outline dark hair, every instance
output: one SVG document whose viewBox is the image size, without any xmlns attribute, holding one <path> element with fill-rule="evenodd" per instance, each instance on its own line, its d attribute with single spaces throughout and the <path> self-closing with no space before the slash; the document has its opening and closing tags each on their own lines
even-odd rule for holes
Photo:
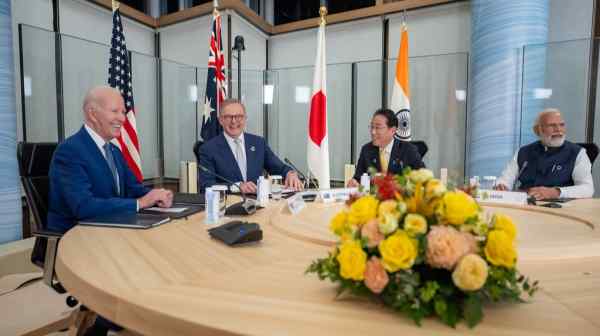
<svg viewBox="0 0 600 336">
<path fill-rule="evenodd" d="M 373 115 L 373 117 L 380 115 L 386 118 L 386 123 L 389 128 L 394 127 L 398 127 L 398 120 L 395 115 L 395 113 L 391 110 L 386 108 L 383 108 L 376 110 Z"/>
</svg>

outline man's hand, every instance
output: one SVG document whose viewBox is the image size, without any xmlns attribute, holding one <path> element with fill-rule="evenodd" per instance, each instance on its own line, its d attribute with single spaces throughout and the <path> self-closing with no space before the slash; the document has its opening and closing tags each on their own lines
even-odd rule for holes
<svg viewBox="0 0 600 336">
<path fill-rule="evenodd" d="M 351 188 L 356 188 L 360 186 L 359 182 L 353 178 L 352 177 L 347 183 L 346 187 Z"/>
<path fill-rule="evenodd" d="M 257 192 L 257 188 L 255 184 L 251 181 L 247 181 L 249 182 L 244 182 L 239 184 L 239 188 L 242 193 L 255 193 Z"/>
<path fill-rule="evenodd" d="M 542 200 L 546 199 L 559 198 L 560 196 L 560 192 L 558 188 L 550 187 L 533 187 L 528 190 L 528 194 L 533 197 L 537 200 Z"/>
<path fill-rule="evenodd" d="M 507 191 L 508 189 L 508 187 L 503 184 L 497 184 L 492 188 L 495 190 L 503 191 Z"/>
<path fill-rule="evenodd" d="M 172 204 L 173 194 L 170 190 L 162 189 L 153 189 L 145 195 L 138 199 L 139 208 L 142 209 L 154 206 L 155 205 L 166 208 L 171 207 Z"/>
<path fill-rule="evenodd" d="M 294 191 L 298 191 L 303 190 L 303 185 L 299 178 L 297 173 L 294 171 L 289 171 L 286 176 L 285 181 L 285 187 L 293 189 Z"/>
</svg>

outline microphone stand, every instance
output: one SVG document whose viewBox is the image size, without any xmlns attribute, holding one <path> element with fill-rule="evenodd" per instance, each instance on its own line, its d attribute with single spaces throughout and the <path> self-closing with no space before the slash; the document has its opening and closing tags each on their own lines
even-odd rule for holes
<svg viewBox="0 0 600 336">
<path fill-rule="evenodd" d="M 256 212 L 256 202 L 248 198 L 245 193 L 240 187 L 240 182 L 234 182 L 212 171 L 199 163 L 198 164 L 199 169 L 232 185 L 236 185 L 240 191 L 242 197 L 242 201 L 228 206 L 225 212 L 226 215 L 237 215 L 241 216 L 248 215 L 252 214 Z"/>
</svg>

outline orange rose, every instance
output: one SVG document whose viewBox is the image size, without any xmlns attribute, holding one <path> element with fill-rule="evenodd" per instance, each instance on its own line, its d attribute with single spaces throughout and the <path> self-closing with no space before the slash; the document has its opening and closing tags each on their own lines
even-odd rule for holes
<svg viewBox="0 0 600 336">
<path fill-rule="evenodd" d="M 389 279 L 388 275 L 383 266 L 379 258 L 374 256 L 366 263 L 365 276 L 365 284 L 372 292 L 376 294 L 380 294 L 384 289 L 388 283 Z"/>
<path fill-rule="evenodd" d="M 381 241 L 385 239 L 385 237 L 379 230 L 378 219 L 370 219 L 366 224 L 362 226 L 361 231 L 362 238 L 366 238 L 367 242 L 367 247 L 372 248 L 377 246 Z"/>
</svg>

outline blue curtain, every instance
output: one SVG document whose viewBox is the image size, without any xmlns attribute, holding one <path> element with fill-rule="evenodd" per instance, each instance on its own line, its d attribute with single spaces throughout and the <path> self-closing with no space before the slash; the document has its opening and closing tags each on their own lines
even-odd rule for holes
<svg viewBox="0 0 600 336">
<path fill-rule="evenodd" d="M 20 186 L 16 154 L 16 113 L 14 84 L 15 86 L 13 56 L 12 27 L 10 0 L 0 0 L 0 243 L 22 239 Z"/>
</svg>

